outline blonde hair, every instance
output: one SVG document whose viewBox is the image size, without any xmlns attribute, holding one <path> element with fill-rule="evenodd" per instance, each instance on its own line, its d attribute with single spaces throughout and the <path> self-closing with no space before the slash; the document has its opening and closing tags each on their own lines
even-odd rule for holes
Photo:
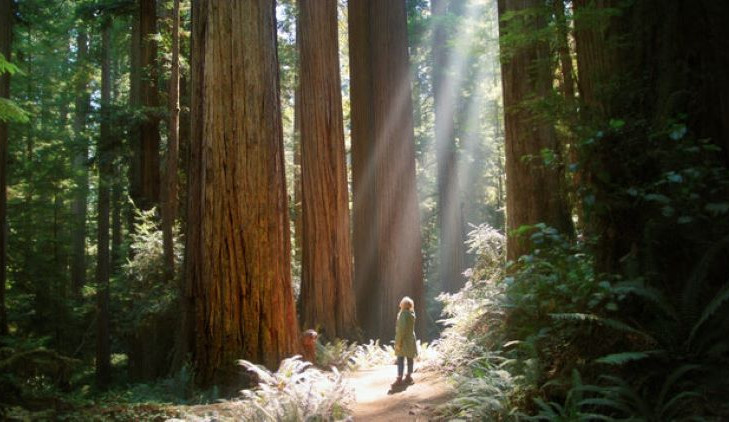
<svg viewBox="0 0 729 422">
<path fill-rule="evenodd" d="M 400 308 L 405 309 L 414 310 L 414 302 L 410 297 L 406 296 L 404 296 L 401 301 L 400 304 Z"/>
</svg>

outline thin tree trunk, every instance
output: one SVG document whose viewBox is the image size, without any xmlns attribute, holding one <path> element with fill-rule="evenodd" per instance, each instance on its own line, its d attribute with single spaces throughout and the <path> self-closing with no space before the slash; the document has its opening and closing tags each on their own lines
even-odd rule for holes
<svg viewBox="0 0 729 422">
<path fill-rule="evenodd" d="M 177 200 L 178 184 L 177 180 L 179 147 L 179 121 L 180 111 L 179 88 L 180 81 L 179 62 L 179 43 L 180 7 L 179 0 L 174 0 L 173 5 L 172 28 L 172 51 L 171 74 L 169 84 L 169 111 L 170 115 L 169 124 L 168 146 L 166 162 L 165 182 L 162 187 L 163 198 L 162 205 L 162 223 L 164 258 L 168 282 L 174 279 L 175 265 L 173 232 L 177 211 Z"/>
<path fill-rule="evenodd" d="M 194 317 L 192 353 L 198 382 L 204 385 L 216 383 L 235 388 L 241 371 L 235 367 L 235 360 L 243 358 L 275 368 L 281 359 L 296 352 L 298 333 L 290 271 L 290 234 L 286 199 L 276 44 L 275 6 L 268 0 L 234 0 L 222 2 L 208 0 L 193 3 L 193 71 L 192 139 L 189 175 L 188 218 L 189 231 L 186 240 L 186 289 Z"/>
<path fill-rule="evenodd" d="M 8 335 L 8 326 L 5 295 L 6 287 L 7 261 L 7 237 L 8 233 L 7 224 L 7 181 L 8 143 L 8 124 L 0 119 L 0 336 Z M 0 0 L 0 51 L 7 61 L 11 60 L 12 29 L 13 21 L 13 0 Z M 4 72 L 0 77 L 0 98 L 10 98 L 10 75 Z"/>
<path fill-rule="evenodd" d="M 354 338 L 356 334 L 354 299 L 352 287 L 352 268 L 347 181 L 339 68 L 337 8 L 337 0 L 300 0 L 298 25 L 300 36 L 298 42 L 300 66 L 299 88 L 301 140 L 302 220 L 302 255 L 301 314 L 303 327 L 320 327 L 328 338 L 341 337 Z"/>
<path fill-rule="evenodd" d="M 457 149 L 455 140 L 454 114 L 456 103 L 456 88 L 453 83 L 453 78 L 446 78 L 446 70 L 449 65 L 448 32 L 444 21 L 448 12 L 448 0 L 433 0 L 431 4 L 435 24 L 433 40 L 433 89 L 435 121 L 434 125 L 437 168 L 439 239 L 439 277 L 441 289 L 447 292 L 454 292 L 464 285 L 465 255 L 465 232 L 459 188 L 457 162 Z"/>
<path fill-rule="evenodd" d="M 571 103 L 575 101 L 575 87 L 573 66 L 572 61 L 572 57 L 569 46 L 569 29 L 565 11 L 565 7 L 564 0 L 552 0 L 557 32 L 557 49 L 559 56 L 559 60 L 562 78 L 561 89 L 565 99 Z"/>
<path fill-rule="evenodd" d="M 86 284 L 86 229 L 88 186 L 88 139 L 85 134 L 86 123 L 90 99 L 90 95 L 88 91 L 89 73 L 85 68 L 87 64 L 88 46 L 88 39 L 85 28 L 80 27 L 77 36 L 77 58 L 76 62 L 79 74 L 77 78 L 74 123 L 74 133 L 76 148 L 72 164 L 73 168 L 76 187 L 71 207 L 73 221 L 72 232 L 72 245 L 71 274 L 72 292 L 74 297 L 80 297 L 82 287 Z"/>
<path fill-rule="evenodd" d="M 394 335 L 395 321 L 400 299 L 407 294 L 414 299 L 417 306 L 424 305 L 420 224 L 415 177 L 415 164 L 412 104 L 407 43 L 406 9 L 404 0 L 350 0 L 349 7 L 350 63 L 352 91 L 352 158 L 353 164 L 355 282 L 358 317 L 366 335 L 375 338 L 389 338 Z M 425 318 L 421 317 L 415 330 L 422 336 Z"/>
<path fill-rule="evenodd" d="M 523 103 L 527 100 L 533 101 L 547 98 L 551 93 L 552 85 L 551 58 L 548 44 L 542 41 L 536 41 L 512 49 L 510 56 L 502 59 L 502 76 L 504 97 L 505 121 L 507 212 L 507 258 L 514 261 L 531 250 L 531 245 L 526 236 L 515 236 L 516 230 L 525 225 L 544 223 L 557 229 L 563 233 L 572 233 L 571 221 L 565 199 L 562 179 L 558 170 L 542 162 L 541 153 L 546 150 L 556 153 L 559 147 L 553 125 Z M 509 12 L 517 12 L 531 9 L 538 10 L 542 5 L 541 0 L 498 0 L 499 17 Z M 513 18 L 525 20 L 518 27 L 530 30 L 540 30 L 546 27 L 546 18 L 537 14 L 532 14 Z M 500 31 L 502 38 L 510 29 L 502 21 Z"/>
<path fill-rule="evenodd" d="M 110 19 L 104 18 L 102 34 L 102 80 L 101 97 L 102 117 L 100 125 L 100 136 L 97 157 L 99 172 L 98 203 L 98 218 L 97 269 L 96 273 L 97 293 L 96 367 L 96 381 L 100 388 L 105 388 L 109 384 L 111 377 L 110 348 L 109 305 L 109 290 L 110 268 L 109 244 L 110 185 L 112 174 L 112 166 L 110 154 L 111 131 L 110 118 L 111 82 L 111 23 Z"/>
<path fill-rule="evenodd" d="M 130 100 L 133 106 L 144 108 L 144 118 L 133 130 L 134 143 L 131 170 L 131 196 L 137 206 L 143 209 L 149 209 L 159 203 L 160 178 L 159 149 L 160 141 L 158 113 L 149 109 L 159 107 L 157 85 L 157 68 L 156 64 L 157 48 L 156 42 L 153 38 L 157 31 L 156 0 L 139 0 L 138 10 L 133 22 L 131 63 L 132 67 Z"/>
</svg>

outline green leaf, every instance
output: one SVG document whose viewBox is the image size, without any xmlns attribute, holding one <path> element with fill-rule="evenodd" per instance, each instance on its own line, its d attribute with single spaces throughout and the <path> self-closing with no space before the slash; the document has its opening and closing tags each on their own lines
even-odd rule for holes
<svg viewBox="0 0 729 422">
<path fill-rule="evenodd" d="M 668 180 L 674 183 L 682 183 L 683 181 L 683 177 L 679 174 L 675 172 L 670 172 L 666 174 L 667 181 Z"/>
<path fill-rule="evenodd" d="M 30 114 L 21 108 L 14 102 L 6 98 L 0 98 L 0 121 L 6 122 L 23 123 L 27 123 L 30 118 Z"/>
<path fill-rule="evenodd" d="M 669 136 L 672 140 L 677 141 L 681 139 L 686 135 L 687 131 L 687 129 L 685 125 L 681 125 L 677 124 L 672 127 L 669 133 Z"/>
<path fill-rule="evenodd" d="M 705 206 L 705 210 L 711 214 L 715 216 L 723 215 L 729 212 L 729 203 L 725 202 L 720 203 L 710 203 Z"/>
<path fill-rule="evenodd" d="M 631 362 L 642 360 L 647 358 L 651 355 L 645 352 L 621 352 L 623 353 L 618 353 L 607 355 L 597 359 L 595 362 L 600 363 L 611 365 L 622 365 L 626 363 Z"/>
<path fill-rule="evenodd" d="M 5 56 L 0 52 L 0 74 L 7 73 L 11 75 L 16 74 L 25 75 L 17 66 L 6 60 Z"/>
<path fill-rule="evenodd" d="M 657 202 L 663 204 L 667 204 L 671 202 L 670 198 L 664 195 L 660 194 L 648 194 L 644 197 L 646 201 L 650 201 Z"/>
<path fill-rule="evenodd" d="M 714 314 L 718 311 L 725 302 L 729 301 L 729 283 L 720 290 L 706 307 L 703 312 L 698 322 L 693 326 L 687 343 L 691 344 L 697 332 L 706 321 Z"/>
<path fill-rule="evenodd" d="M 609 125 L 612 129 L 617 130 L 618 130 L 624 127 L 626 123 L 624 120 L 618 119 L 611 119 L 609 123 Z"/>
</svg>

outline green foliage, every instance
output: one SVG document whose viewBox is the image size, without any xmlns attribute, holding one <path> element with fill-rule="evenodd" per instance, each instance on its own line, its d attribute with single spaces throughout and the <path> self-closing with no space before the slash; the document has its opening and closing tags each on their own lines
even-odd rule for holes
<svg viewBox="0 0 729 422">
<path fill-rule="evenodd" d="M 235 419 L 279 422 L 280 421 L 334 421 L 347 419 L 349 412 L 349 407 L 353 399 L 353 392 L 344 381 L 343 376 L 335 369 L 331 372 L 324 372 L 311 367 L 309 363 L 301 361 L 298 357 L 283 360 L 278 370 L 274 373 L 242 359 L 239 363 L 257 376 L 259 380 L 258 388 L 242 391 L 242 399 L 230 402 L 230 407 Z"/>
<path fill-rule="evenodd" d="M 355 362 L 355 357 L 359 350 L 359 346 L 354 342 L 348 342 L 347 340 L 337 339 L 333 342 L 329 342 L 324 345 L 317 343 L 317 348 L 316 355 L 317 365 L 323 368 L 328 368 L 333 367 L 342 370 L 352 368 Z"/>
<path fill-rule="evenodd" d="M 164 259 L 162 232 L 155 208 L 144 210 L 133 208 L 136 215 L 135 230 L 132 234 L 130 247 L 133 253 L 132 257 L 123 265 L 124 280 L 126 284 L 123 292 L 119 292 L 119 300 L 126 309 L 123 320 L 130 324 L 132 329 L 147 317 L 163 313 L 176 303 L 177 297 L 177 283 L 167 281 Z M 176 265 L 175 274 L 180 275 L 183 257 L 183 245 L 178 226 L 173 229 L 175 261 Z"/>
<path fill-rule="evenodd" d="M 30 117 L 29 113 L 25 111 L 14 102 L 7 98 L 0 98 L 0 121 L 7 122 L 27 123 Z M 17 73 L 22 75 L 23 73 L 18 67 L 6 60 L 6 59 L 2 53 L 0 53 L 0 75 L 7 74 L 12 75 Z"/>
<path fill-rule="evenodd" d="M 614 278 L 595 275 L 592 258 L 584 243 L 575 243 L 568 240 L 554 229 L 541 224 L 524 228 L 531 233 L 530 239 L 534 247 L 531 254 L 524 255 L 515 263 L 509 265 L 510 275 L 503 279 L 506 286 L 506 306 L 511 309 L 508 316 L 510 325 L 509 332 L 514 339 L 525 339 L 534 333 L 545 335 L 552 330 L 554 324 L 560 325 L 560 318 L 554 318 L 555 314 L 612 311 L 618 310 L 614 288 Z"/>
</svg>

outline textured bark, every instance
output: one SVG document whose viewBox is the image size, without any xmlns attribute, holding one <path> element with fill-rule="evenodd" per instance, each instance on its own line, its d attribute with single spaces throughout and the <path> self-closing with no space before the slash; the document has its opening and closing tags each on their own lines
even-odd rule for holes
<svg viewBox="0 0 729 422">
<path fill-rule="evenodd" d="M 7 267 L 7 214 L 7 184 L 8 130 L 8 124 L 0 120 L 0 335 L 6 335 L 8 331 L 5 295 Z M 7 60 L 11 60 L 12 27 L 13 21 L 13 0 L 0 0 L 0 51 Z M 10 98 L 10 74 L 0 74 L 0 98 Z"/>
<path fill-rule="evenodd" d="M 160 144 L 159 119 L 156 112 L 149 109 L 159 106 L 157 79 L 157 67 L 156 63 L 157 49 L 156 41 L 152 39 L 157 30 L 156 0 L 139 0 L 138 10 L 133 22 L 131 63 L 132 67 L 130 100 L 133 106 L 145 109 L 144 118 L 133 130 L 133 162 L 130 168 L 131 174 L 130 195 L 138 207 L 148 209 L 158 204 L 159 200 L 160 180 L 160 167 L 159 148 Z"/>
<path fill-rule="evenodd" d="M 446 71 L 450 63 L 449 56 L 452 52 L 447 48 L 449 35 L 445 22 L 449 7 L 450 0 L 433 0 L 431 4 L 435 24 L 433 40 L 433 88 L 435 120 L 434 124 L 437 167 L 438 205 L 438 216 L 440 236 L 439 241 L 439 277 L 441 289 L 447 292 L 455 292 L 463 286 L 465 279 L 462 274 L 465 269 L 466 250 L 465 245 L 465 231 L 459 187 L 457 163 L 457 147 L 455 137 L 454 116 L 456 105 L 456 87 L 453 82 L 453 78 L 446 77 Z"/>
<path fill-rule="evenodd" d="M 75 177 L 76 188 L 71 206 L 71 211 L 73 220 L 71 246 L 71 278 L 72 292 L 75 297 L 80 297 L 82 287 L 86 284 L 86 229 L 88 186 L 88 140 L 85 135 L 86 122 L 90 103 L 90 94 L 88 90 L 90 72 L 85 69 L 88 53 L 88 39 L 85 28 L 79 28 L 77 39 L 76 63 L 78 67 L 75 90 L 76 94 L 74 121 L 73 125 L 76 148 L 72 164 Z"/>
<path fill-rule="evenodd" d="M 173 280 L 175 268 L 173 230 L 176 217 L 178 204 L 178 184 L 177 180 L 179 151 L 179 121 L 180 111 L 179 88 L 180 83 L 179 60 L 179 43 L 180 7 L 179 0 L 174 0 L 173 5 L 172 28 L 172 51 L 171 74 L 169 84 L 169 111 L 170 115 L 169 122 L 168 148 L 167 152 L 165 178 L 162 188 L 162 223 L 164 258 L 168 280 Z"/>
<path fill-rule="evenodd" d="M 285 357 L 297 351 L 298 331 L 291 284 L 289 223 L 285 189 L 282 130 L 279 100 L 275 13 L 274 2 L 263 0 L 201 1 L 193 3 L 192 118 L 192 139 L 189 175 L 188 211 L 189 230 L 186 239 L 186 271 L 188 304 L 192 304 L 193 322 L 192 355 L 197 374 L 196 380 L 205 386 L 215 382 L 234 387 L 242 372 L 234 365 L 237 359 L 244 358 L 273 368 Z"/>
<path fill-rule="evenodd" d="M 572 228 L 559 170 L 542 164 L 541 152 L 544 148 L 557 153 L 559 147 L 553 126 L 523 103 L 528 100 L 532 101 L 544 99 L 552 93 L 552 73 L 550 51 L 548 44 L 539 40 L 519 47 L 510 56 L 502 59 L 502 76 L 505 117 L 507 224 L 507 259 L 515 260 L 532 249 L 527 237 L 515 236 L 514 231 L 524 225 L 531 225 L 542 222 L 564 233 L 570 233 Z M 543 3 L 539 0 L 498 0 L 499 17 L 508 12 L 516 12 L 540 7 Z M 524 20 L 522 27 L 537 31 L 546 28 L 546 19 L 535 15 L 527 15 L 513 18 Z M 510 29 L 501 23 L 499 32 L 502 36 Z"/>
<path fill-rule="evenodd" d="M 562 93 L 567 100 L 571 102 L 575 100 L 574 74 L 572 60 L 569 45 L 569 29 L 565 12 L 565 7 L 564 0 L 553 0 L 553 6 L 554 16 L 557 32 L 557 49 L 559 57 L 560 68 L 562 77 L 561 84 Z"/>
<path fill-rule="evenodd" d="M 649 133 L 637 139 L 647 139 L 682 115 L 691 137 L 711 140 L 723 149 L 725 164 L 729 166 L 729 81 L 724 77 L 729 71 L 729 27 L 725 24 L 729 19 L 729 7 L 725 2 L 673 0 L 669 1 L 643 1 L 627 5 L 616 0 L 575 0 L 575 36 L 579 75 L 580 111 L 583 127 L 600 127 L 613 118 L 625 116 L 632 121 L 639 121 Z M 610 208 L 590 215 L 589 233 L 600 235 L 596 250 L 598 270 L 613 272 L 622 270 L 627 257 L 636 258 L 661 245 L 645 243 L 645 227 L 649 223 L 645 210 L 634 204 L 613 204 Z M 594 186 L 598 203 L 608 202 L 618 194 L 616 187 L 633 186 L 648 179 L 651 171 L 656 171 L 654 160 L 646 160 L 650 165 L 636 173 L 630 166 L 645 155 L 644 148 L 657 146 L 637 142 L 635 137 L 615 136 L 595 147 L 586 166 L 586 182 Z M 644 265 L 654 265 L 658 261 L 671 268 L 670 274 L 665 274 L 666 284 L 672 278 L 676 284 L 684 283 L 687 276 L 680 268 L 681 262 L 691 267 L 699 257 L 691 255 L 703 249 L 702 244 L 689 251 L 690 241 L 682 242 L 675 236 L 667 240 L 671 247 L 651 252 L 655 258 L 652 263 L 643 256 Z M 614 150 L 636 159 L 630 163 L 614 159 Z M 602 183 L 596 174 L 609 174 L 610 183 Z M 626 151 L 636 151 L 632 156 Z"/>
<path fill-rule="evenodd" d="M 420 223 L 416 188 L 412 104 L 407 45 L 406 8 L 404 0 L 351 0 L 349 4 L 349 30 L 351 79 L 352 151 L 353 170 L 355 283 L 358 318 L 366 336 L 373 338 L 391 338 L 394 334 L 396 314 L 401 296 L 408 295 L 414 299 L 417 307 L 423 303 L 423 286 Z M 417 333 L 422 336 L 425 317 L 418 319 Z"/>
<path fill-rule="evenodd" d="M 302 253 L 301 316 L 303 328 L 316 328 L 328 338 L 342 337 L 354 338 L 356 334 L 355 308 L 352 286 L 353 271 L 349 228 L 349 211 L 338 52 L 337 0 L 300 0 L 298 24 L 299 32 L 298 44 L 300 65 L 299 96 L 301 139 Z"/>
<path fill-rule="evenodd" d="M 96 282 L 97 286 L 96 350 L 96 381 L 98 386 L 102 388 L 107 387 L 111 379 L 110 346 L 109 313 L 109 295 L 110 261 L 109 249 L 110 185 L 113 170 L 110 154 L 111 141 L 110 112 L 109 108 L 111 96 L 111 23 L 108 19 L 103 23 L 102 36 L 102 78 L 101 97 L 102 117 L 100 125 L 100 135 L 97 156 L 99 172 L 98 201 L 97 225 L 98 229 Z"/>
</svg>

